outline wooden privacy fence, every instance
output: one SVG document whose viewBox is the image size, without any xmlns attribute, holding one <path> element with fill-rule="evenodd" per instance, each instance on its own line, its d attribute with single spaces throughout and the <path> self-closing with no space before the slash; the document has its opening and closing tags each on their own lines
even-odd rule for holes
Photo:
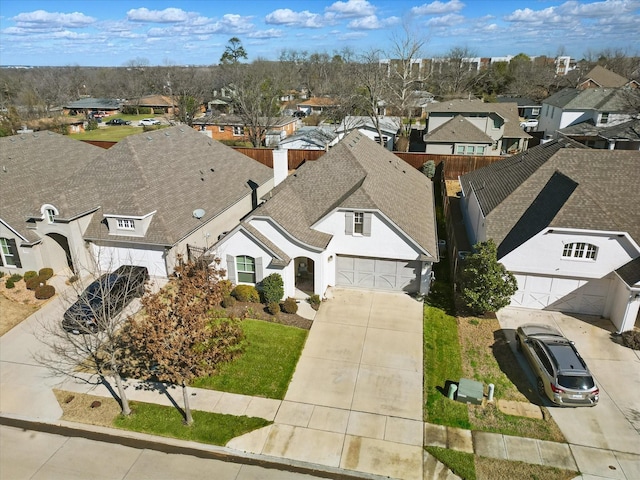
<svg viewBox="0 0 640 480">
<path fill-rule="evenodd" d="M 420 169 L 425 162 L 433 160 L 437 166 L 444 162 L 444 176 L 446 180 L 456 180 L 459 176 L 498 161 L 504 157 L 498 156 L 445 155 L 410 152 L 392 152 L 397 156 L 416 169 Z M 323 150 L 298 150 L 288 149 L 288 169 L 292 170 L 297 168 L 306 161 L 315 161 L 327 152 Z M 273 168 L 273 149 L 263 148 L 237 147 L 232 147 L 236 150 L 268 167 Z"/>
</svg>

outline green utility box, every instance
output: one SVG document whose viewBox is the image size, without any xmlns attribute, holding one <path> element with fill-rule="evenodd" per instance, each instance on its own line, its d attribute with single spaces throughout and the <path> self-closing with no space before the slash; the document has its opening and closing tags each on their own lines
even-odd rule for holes
<svg viewBox="0 0 640 480">
<path fill-rule="evenodd" d="M 457 392 L 457 396 L 456 400 L 463 403 L 469 403 L 477 405 L 482 405 L 484 391 L 482 383 L 474 380 L 464 378 L 460 380 Z"/>
</svg>

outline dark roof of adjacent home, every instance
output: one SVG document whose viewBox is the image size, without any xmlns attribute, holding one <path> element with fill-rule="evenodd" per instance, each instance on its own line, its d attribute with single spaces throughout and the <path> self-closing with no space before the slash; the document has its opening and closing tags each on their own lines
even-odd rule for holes
<svg viewBox="0 0 640 480">
<path fill-rule="evenodd" d="M 104 110 L 117 110 L 121 107 L 123 102 L 119 99 L 105 98 L 83 98 L 65 105 L 65 108 L 70 109 L 81 109 Z"/>
<path fill-rule="evenodd" d="M 628 93 L 624 89 L 604 88 L 592 88 L 586 89 L 566 88 L 543 100 L 543 104 L 547 104 L 567 110 L 588 110 L 607 111 L 612 112 L 625 110 L 628 102 L 626 96 Z"/>
<path fill-rule="evenodd" d="M 245 126 L 245 120 L 238 115 L 233 114 L 215 113 L 210 115 L 206 115 L 193 120 L 193 125 L 208 125 L 231 126 Z M 263 117 L 259 119 L 263 125 L 268 125 L 271 127 L 282 127 L 298 120 L 290 116 L 281 116 L 279 117 L 273 117 L 269 118 Z"/>
<path fill-rule="evenodd" d="M 585 75 L 585 80 L 579 84 L 581 85 L 590 81 L 594 82 L 598 87 L 605 88 L 617 88 L 625 86 L 629 81 L 628 79 L 597 64 L 590 72 Z"/>
<path fill-rule="evenodd" d="M 72 217 L 75 212 L 68 205 L 64 195 L 67 185 L 66 178 L 73 172 L 82 168 L 105 151 L 100 148 L 81 141 L 74 140 L 67 136 L 47 131 L 37 132 L 0 138 L 0 190 L 2 197 L 0 204 L 0 218 L 29 242 L 34 242 L 40 239 L 26 222 L 29 217 L 40 217 L 43 204 L 51 204 L 57 208 L 62 218 Z"/>
<path fill-rule="evenodd" d="M 425 135 L 424 139 L 426 143 L 447 143 L 454 142 L 492 144 L 493 139 L 470 122 L 463 115 L 458 115 L 435 129 L 429 133 Z"/>
<path fill-rule="evenodd" d="M 154 94 L 155 95 L 147 95 L 142 97 L 138 99 L 130 99 L 127 103 L 128 105 L 132 105 L 154 107 L 173 107 L 174 103 L 171 97 L 167 96 Z"/>
<path fill-rule="evenodd" d="M 436 254 L 436 238 L 432 182 L 424 175 L 358 131 L 354 131 L 344 138 L 317 161 L 307 162 L 274 189 L 266 202 L 253 212 L 250 218 L 270 218 L 303 244 L 320 249 L 325 248 L 331 239 L 331 235 L 314 229 L 314 224 L 336 209 L 347 209 L 378 210 L 384 214 L 417 244 L 427 258 L 433 259 Z"/>
<path fill-rule="evenodd" d="M 640 152 L 615 150 L 596 150 L 587 148 L 569 139 L 563 139 L 543 144 L 460 177 L 464 193 L 468 197 L 471 191 L 475 192 L 484 213 L 487 237 L 493 238 L 499 246 L 499 256 L 503 256 L 545 228 L 569 228 L 573 229 L 628 232 L 636 241 L 640 241 L 640 210 L 628 206 L 640 204 Z"/>
<path fill-rule="evenodd" d="M 617 269 L 616 272 L 620 277 L 629 287 L 633 287 L 640 283 L 640 257 L 637 257 L 626 264 Z"/>
<path fill-rule="evenodd" d="M 504 96 L 497 96 L 497 103 L 516 103 L 520 107 L 533 107 L 540 106 L 540 102 L 537 102 L 531 99 L 526 97 Z"/>
<path fill-rule="evenodd" d="M 570 137 L 600 137 L 607 140 L 626 141 L 640 141 L 640 119 L 633 119 L 611 126 L 595 126 L 592 120 L 573 125 L 560 130 L 557 132 Z"/>
<path fill-rule="evenodd" d="M 84 168 L 69 177 L 67 181 L 72 188 L 68 194 L 72 203 L 80 209 L 101 205 L 103 215 L 143 216 L 155 212 L 153 218 L 144 238 L 118 236 L 117 240 L 171 246 L 249 194 L 251 189 L 264 184 L 273 177 L 271 169 L 189 127 L 178 126 L 130 136 L 120 141 Z M 95 216 L 85 234 L 86 239 L 107 239 L 109 233 L 101 218 Z M 204 209 L 206 213 L 202 219 L 195 219 L 192 214 L 196 209 Z"/>
</svg>

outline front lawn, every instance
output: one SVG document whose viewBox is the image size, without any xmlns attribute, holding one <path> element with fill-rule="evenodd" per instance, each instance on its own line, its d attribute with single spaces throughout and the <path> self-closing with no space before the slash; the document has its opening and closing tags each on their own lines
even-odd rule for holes
<svg viewBox="0 0 640 480">
<path fill-rule="evenodd" d="M 246 339 L 246 346 L 243 354 L 232 362 L 221 367 L 219 373 L 213 376 L 196 379 L 191 386 L 201 388 L 208 388 L 233 393 L 279 399 L 283 399 L 303 348 L 309 331 L 303 329 L 259 320 L 247 320 L 242 321 L 242 326 Z"/>
</svg>

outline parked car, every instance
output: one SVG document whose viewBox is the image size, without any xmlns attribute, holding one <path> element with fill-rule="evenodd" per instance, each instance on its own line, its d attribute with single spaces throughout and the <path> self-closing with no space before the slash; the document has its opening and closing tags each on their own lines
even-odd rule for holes
<svg viewBox="0 0 640 480">
<path fill-rule="evenodd" d="M 106 122 L 106 125 L 131 125 L 131 121 L 126 120 L 119 118 L 115 118 Z"/>
<path fill-rule="evenodd" d="M 105 274 L 90 284 L 79 296 L 77 301 L 65 312 L 62 323 L 64 330 L 76 334 L 82 334 L 95 333 L 105 327 L 107 321 L 121 312 L 130 302 L 133 298 L 142 296 L 145 284 L 149 277 L 146 267 L 123 265 L 112 273 Z"/>
<path fill-rule="evenodd" d="M 305 111 L 298 110 L 293 113 L 292 116 L 296 118 L 305 118 L 307 115 Z"/>
<path fill-rule="evenodd" d="M 139 121 L 139 123 L 140 126 L 146 126 L 161 125 L 161 123 L 160 121 L 153 118 L 146 118 Z"/>
<path fill-rule="evenodd" d="M 528 119 L 520 123 L 520 127 L 525 129 L 530 128 L 534 128 L 538 126 L 539 122 L 537 119 Z"/>
<path fill-rule="evenodd" d="M 586 364 L 575 347 L 574 343 L 566 338 L 556 329 L 550 326 L 541 324 L 526 324 L 519 327 L 516 332 L 517 349 L 524 354 L 536 377 L 536 384 L 538 392 L 541 396 L 549 398 L 554 404 L 562 406 L 595 406 L 599 399 L 599 390 Z"/>
</svg>

